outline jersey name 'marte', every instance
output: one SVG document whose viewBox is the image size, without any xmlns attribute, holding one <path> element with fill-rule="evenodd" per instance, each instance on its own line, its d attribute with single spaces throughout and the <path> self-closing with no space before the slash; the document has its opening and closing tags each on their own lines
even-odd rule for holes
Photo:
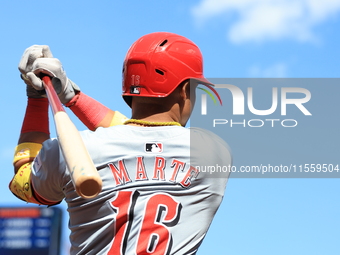
<svg viewBox="0 0 340 255">
<path fill-rule="evenodd" d="M 136 158 L 136 162 L 134 171 L 128 171 L 133 169 L 127 169 L 124 159 L 120 160 L 116 162 L 107 164 L 112 172 L 115 182 L 116 186 L 123 185 L 133 182 L 132 177 L 136 181 L 149 181 L 150 179 L 156 181 L 165 181 L 173 183 L 177 183 L 186 188 L 190 186 L 193 179 L 198 176 L 199 172 L 196 168 L 176 159 L 171 159 L 170 168 L 166 168 L 167 162 L 168 160 L 163 157 L 155 156 L 154 164 L 151 168 L 153 169 L 146 169 L 144 162 L 144 158 L 141 156 Z M 148 173 L 150 174 L 153 176 L 148 176 Z M 133 176 L 130 175 L 134 172 Z"/>
</svg>

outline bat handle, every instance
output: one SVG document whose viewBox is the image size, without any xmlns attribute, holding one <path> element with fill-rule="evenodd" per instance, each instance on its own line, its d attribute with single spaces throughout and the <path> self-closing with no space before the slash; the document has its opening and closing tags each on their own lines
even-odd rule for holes
<svg viewBox="0 0 340 255">
<path fill-rule="evenodd" d="M 44 86 L 49 102 L 50 103 L 53 114 L 55 114 L 60 111 L 65 111 L 59 98 L 57 94 L 54 89 L 51 79 L 49 76 L 43 76 L 42 81 L 44 82 Z"/>
</svg>

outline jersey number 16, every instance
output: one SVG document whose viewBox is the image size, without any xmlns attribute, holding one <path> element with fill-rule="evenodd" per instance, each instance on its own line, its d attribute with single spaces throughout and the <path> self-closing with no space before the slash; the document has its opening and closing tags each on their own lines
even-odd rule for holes
<svg viewBox="0 0 340 255">
<path fill-rule="evenodd" d="M 169 228 L 176 225 L 180 218 L 181 204 L 174 200 L 169 194 L 163 193 L 158 193 L 150 196 L 147 200 L 142 221 L 137 239 L 138 239 L 135 252 L 139 255 L 145 254 L 152 255 L 161 255 L 170 254 L 172 243 L 172 237 Z M 134 209 L 139 195 L 138 191 L 119 191 L 113 201 L 111 201 L 111 205 L 116 213 L 115 224 L 115 236 L 110 250 L 108 254 L 111 255 L 125 255 L 129 237 L 129 234 L 133 223 L 134 213 Z"/>
</svg>

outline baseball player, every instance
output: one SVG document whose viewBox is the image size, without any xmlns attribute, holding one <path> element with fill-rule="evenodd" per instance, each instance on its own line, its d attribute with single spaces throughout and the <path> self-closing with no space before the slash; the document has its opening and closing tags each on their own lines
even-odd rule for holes
<svg viewBox="0 0 340 255">
<path fill-rule="evenodd" d="M 228 173 L 215 177 L 207 172 L 199 171 L 198 165 L 230 165 L 232 160 L 229 148 L 222 139 L 210 132 L 196 128 L 185 128 L 193 107 L 195 99 L 190 91 L 190 80 L 210 88 L 214 86 L 203 75 L 203 60 L 199 48 L 189 39 L 173 33 L 159 32 L 145 35 L 137 40 L 129 49 L 124 60 L 123 77 L 123 98 L 132 111 L 130 120 L 118 112 L 111 110 L 97 101 L 81 92 L 78 86 L 67 78 L 59 60 L 53 57 L 48 47 L 35 45 L 25 51 L 19 65 L 22 77 L 27 85 L 28 104 L 14 158 L 15 175 L 10 184 L 10 188 L 14 195 L 27 202 L 51 206 L 65 200 L 68 206 L 71 249 L 70 254 L 113 254 L 117 255 L 150 254 L 156 255 L 175 254 L 179 255 L 195 254 L 205 236 L 223 197 L 228 177 Z M 48 126 L 48 102 L 42 90 L 41 75 L 48 75 L 60 81 L 61 85 L 59 96 L 63 104 L 71 109 L 90 129 L 80 133 L 103 182 L 103 189 L 96 198 L 85 199 L 77 195 L 58 144 L 58 140 L 50 138 Z"/>
</svg>

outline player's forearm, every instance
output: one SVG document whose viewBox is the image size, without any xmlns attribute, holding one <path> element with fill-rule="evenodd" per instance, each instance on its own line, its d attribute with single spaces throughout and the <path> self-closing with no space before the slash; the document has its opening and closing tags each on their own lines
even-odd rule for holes
<svg viewBox="0 0 340 255">
<path fill-rule="evenodd" d="M 79 92 L 70 102 L 65 105 L 71 109 L 71 110 L 90 130 L 94 130 L 101 126 L 104 127 L 108 127 L 107 123 L 108 123 L 113 111 L 108 108 L 93 98 L 88 96 L 82 92 Z"/>
<path fill-rule="evenodd" d="M 71 109 L 71 110 L 89 129 L 94 131 L 99 127 L 109 127 L 115 125 L 122 124 L 127 118 L 116 111 L 110 109 L 91 97 L 87 95 L 80 91 L 70 102 L 65 105 Z"/>
<path fill-rule="evenodd" d="M 15 174 L 23 164 L 33 161 L 42 143 L 46 140 L 50 138 L 49 132 L 48 109 L 49 104 L 47 98 L 28 98 L 25 116 L 23 122 L 18 142 L 18 146 L 16 148 L 13 162 Z"/>
</svg>

